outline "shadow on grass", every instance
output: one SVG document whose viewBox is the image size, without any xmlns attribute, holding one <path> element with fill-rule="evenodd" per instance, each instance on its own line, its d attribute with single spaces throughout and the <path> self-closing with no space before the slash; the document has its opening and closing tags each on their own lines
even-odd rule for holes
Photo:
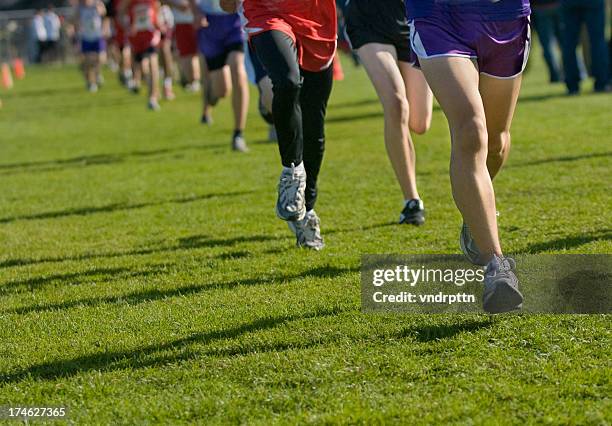
<svg viewBox="0 0 612 426">
<path fill-rule="evenodd" d="M 121 163 L 131 159 L 140 158 L 144 158 L 192 150 L 209 150 L 223 148 L 227 148 L 227 144 L 210 144 L 206 145 L 192 144 L 169 148 L 165 148 L 152 150 L 143 150 L 129 151 L 124 153 L 102 154 L 86 155 L 64 159 L 2 164 L 0 164 L 0 174 L 4 175 L 29 172 L 30 173 L 35 172 L 59 170 L 69 168 L 103 165 Z"/>
<path fill-rule="evenodd" d="M 592 233 L 577 234 L 528 245 L 525 249 L 518 253 L 535 253 L 571 249 L 577 247 L 596 241 L 608 241 L 612 240 L 612 229 L 606 229 Z"/>
<path fill-rule="evenodd" d="M 549 93 L 551 92 L 543 94 L 525 95 L 520 96 L 518 102 L 521 103 L 539 102 L 559 98 L 565 98 L 572 99 L 565 92 Z"/>
<path fill-rule="evenodd" d="M 78 91 L 83 90 L 83 86 L 76 86 L 60 86 L 48 88 L 28 89 L 21 89 L 12 93 L 10 92 L 2 96 L 8 99 L 15 98 L 20 98 L 35 97 L 48 96 L 60 94 L 73 94 Z"/>
<path fill-rule="evenodd" d="M 612 157 L 612 150 L 607 152 L 594 153 L 569 156 L 565 156 L 546 158 L 544 159 L 527 161 L 519 163 L 510 164 L 506 167 L 511 168 L 515 168 L 539 165 L 550 163 L 565 162 L 570 162 L 583 160 L 588 159 L 597 158 Z"/>
<path fill-rule="evenodd" d="M 22 258 L 8 259 L 0 261 L 0 268 L 5 268 L 23 266 L 45 263 L 59 263 L 67 261 L 75 261 L 145 255 L 194 249 L 222 247 L 232 247 L 242 243 L 256 243 L 282 240 L 290 238 L 289 234 L 281 236 L 269 235 L 259 235 L 243 236 L 224 238 L 211 238 L 205 235 L 196 235 L 179 239 L 178 244 L 168 245 L 163 247 L 138 249 L 116 252 L 102 253 L 82 254 L 70 256 L 44 257 L 35 259 Z M 343 233 L 358 232 L 397 225 L 395 221 L 352 228 L 344 228 L 332 229 L 325 232 L 326 235 Z M 282 252 L 283 248 L 269 248 L 260 253 L 267 254 L 277 254 Z"/>
<path fill-rule="evenodd" d="M 340 116 L 333 116 L 326 118 L 326 123 L 337 123 L 357 121 L 364 120 L 381 118 L 385 116 L 382 111 L 373 111 L 369 112 L 356 114 L 352 114 Z"/>
<path fill-rule="evenodd" d="M 359 268 L 340 268 L 332 266 L 320 266 L 302 272 L 291 274 L 282 274 L 270 276 L 260 276 L 221 282 L 201 283 L 170 289 L 148 289 L 116 296 L 94 297 L 64 302 L 43 304 L 21 307 L 0 311 L 6 313 L 27 314 L 33 312 L 42 312 L 69 309 L 77 307 L 93 307 L 106 304 L 124 304 L 133 305 L 167 299 L 173 297 L 182 297 L 214 290 L 226 290 L 244 286 L 255 286 L 273 284 L 284 284 L 298 279 L 321 278 L 336 278 L 351 273 L 359 272 Z"/>
<path fill-rule="evenodd" d="M 30 291 L 34 291 L 52 283 L 56 283 L 60 285 L 72 285 L 81 284 L 87 282 L 95 282 L 97 283 L 120 279 L 135 277 L 144 277 L 158 273 L 164 270 L 167 265 L 151 265 L 150 269 L 136 271 L 132 269 L 122 267 L 118 268 L 99 268 L 81 272 L 61 274 L 55 274 L 21 280 L 10 281 L 0 285 L 0 294 L 6 294 L 11 290 L 23 287 Z"/>
<path fill-rule="evenodd" d="M 169 253 L 187 250 L 206 248 L 225 247 L 233 247 L 237 244 L 241 243 L 262 242 L 284 239 L 284 237 L 261 235 L 255 235 L 247 237 L 215 238 L 210 238 L 204 235 L 197 235 L 179 239 L 177 244 L 170 245 L 152 248 L 146 248 L 115 252 L 101 253 L 83 254 L 71 256 L 53 257 L 46 257 L 35 259 L 9 259 L 0 262 L 0 268 L 4 268 L 44 263 L 59 263 L 67 261 L 77 261 L 147 255 L 161 253 Z M 275 250 L 269 253 L 279 253 Z"/>
<path fill-rule="evenodd" d="M 32 220 L 49 219 L 76 216 L 85 216 L 98 213 L 107 213 L 119 211 L 125 211 L 139 209 L 143 208 L 168 204 L 182 204 L 223 197 L 231 197 L 245 195 L 254 191 L 236 191 L 238 192 L 218 193 L 214 193 L 178 198 L 156 202 L 138 203 L 133 204 L 123 203 L 115 203 L 103 206 L 96 206 L 75 208 L 63 210 L 39 213 L 34 214 L 0 218 L 0 224 L 8 223 L 20 220 Z"/>
<path fill-rule="evenodd" d="M 41 363 L 10 373 L 0 374 L 0 383 L 15 383 L 25 379 L 44 380 L 51 380 L 70 377 L 82 373 L 92 371 L 100 371 L 104 372 L 128 369 L 140 369 L 150 367 L 159 367 L 172 363 L 186 361 L 199 358 L 207 355 L 216 356 L 223 355 L 230 356 L 284 350 L 292 348 L 301 348 L 323 344 L 320 339 L 316 341 L 292 344 L 257 344 L 253 347 L 228 351 L 224 350 L 218 351 L 213 350 L 205 351 L 190 349 L 191 345 L 206 345 L 216 341 L 234 339 L 250 333 L 267 330 L 295 321 L 307 320 L 338 315 L 343 311 L 338 309 L 321 309 L 308 313 L 261 318 L 225 329 L 196 333 L 186 337 L 160 344 L 155 344 L 132 350 L 100 352 L 70 359 Z"/>
<path fill-rule="evenodd" d="M 375 97 L 371 98 L 366 98 L 357 100 L 335 103 L 330 103 L 330 109 L 335 110 L 347 108 L 352 108 L 356 107 L 372 105 L 376 105 L 381 102 Z"/>
<path fill-rule="evenodd" d="M 438 340 L 442 340 L 451 338 L 461 333 L 467 332 L 471 332 L 490 327 L 494 322 L 490 319 L 484 319 L 480 320 L 471 320 L 453 324 L 442 324 L 415 326 L 403 330 L 398 336 L 402 338 L 411 337 L 420 342 L 425 343 Z"/>
</svg>

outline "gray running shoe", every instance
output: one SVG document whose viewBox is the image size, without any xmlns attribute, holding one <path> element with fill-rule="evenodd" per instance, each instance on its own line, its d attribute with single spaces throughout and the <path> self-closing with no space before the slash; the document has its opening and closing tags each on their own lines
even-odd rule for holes
<svg viewBox="0 0 612 426">
<path fill-rule="evenodd" d="M 296 166 L 292 163 L 291 168 L 284 168 L 279 179 L 278 190 L 278 197 L 276 207 L 277 216 L 281 219 L 287 221 L 296 221 L 304 219 L 306 214 L 305 201 L 306 174 L 303 162 Z"/>
<path fill-rule="evenodd" d="M 324 248 L 324 243 L 320 231 L 320 220 L 314 210 L 308 211 L 302 220 L 288 222 L 288 226 L 294 233 L 297 239 L 296 246 L 302 248 L 309 248 L 318 251 Z"/>
<path fill-rule="evenodd" d="M 483 301 L 483 308 L 488 313 L 494 314 L 507 312 L 520 309 L 522 309 L 523 297 L 519 290 L 519 285 L 517 277 L 513 271 L 515 267 L 514 259 L 494 256 L 487 266 L 485 271 Z"/>
<path fill-rule="evenodd" d="M 472 263 L 476 265 L 482 266 L 486 266 L 486 262 L 481 258 L 481 254 L 469 229 L 467 225 L 463 222 L 460 237 L 460 246 L 463 253 L 468 260 Z M 499 216 L 499 212 L 496 212 L 496 216 Z"/>
<path fill-rule="evenodd" d="M 232 149 L 235 151 L 241 152 L 245 153 L 249 151 L 249 149 L 244 138 L 241 136 L 237 136 L 232 138 Z"/>
</svg>

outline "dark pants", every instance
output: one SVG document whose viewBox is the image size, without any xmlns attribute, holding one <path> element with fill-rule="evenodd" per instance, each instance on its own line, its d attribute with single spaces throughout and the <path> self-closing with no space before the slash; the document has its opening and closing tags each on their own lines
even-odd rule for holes
<svg viewBox="0 0 612 426">
<path fill-rule="evenodd" d="M 556 82 L 561 81 L 561 62 L 556 51 L 557 46 L 561 50 L 562 31 L 561 10 L 560 6 L 553 6 L 549 7 L 533 7 L 532 19 L 534 28 L 537 34 L 543 50 L 543 55 L 547 65 L 551 82 Z"/>
<path fill-rule="evenodd" d="M 592 73 L 595 80 L 595 91 L 604 90 L 608 82 L 608 55 L 604 33 L 605 27 L 605 0 L 562 0 L 562 14 L 564 26 L 563 47 L 563 54 L 565 78 L 568 91 L 575 92 L 579 91 L 580 73 L 576 55 L 576 50 L 579 41 L 582 23 L 586 24 L 589 38 L 592 62 Z"/>
<path fill-rule="evenodd" d="M 317 196 L 317 180 L 323 158 L 325 143 L 324 124 L 327 106 L 333 83 L 333 66 L 319 72 L 311 72 L 300 69 L 296 47 L 292 39 L 282 31 L 268 31 L 252 38 L 251 41 L 261 62 L 266 69 L 273 85 L 273 111 L 274 123 L 277 133 L 282 164 L 286 167 L 290 167 L 292 163 L 297 165 L 303 161 L 307 176 L 306 191 L 306 210 L 313 210 Z"/>
</svg>

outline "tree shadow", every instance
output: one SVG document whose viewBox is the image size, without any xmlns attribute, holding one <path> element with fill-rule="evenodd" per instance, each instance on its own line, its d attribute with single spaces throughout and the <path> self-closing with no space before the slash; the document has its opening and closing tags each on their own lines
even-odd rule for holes
<svg viewBox="0 0 612 426">
<path fill-rule="evenodd" d="M 0 174 L 5 175 L 24 173 L 42 172 L 74 168 L 121 163 L 131 159 L 144 158 L 163 155 L 192 150 L 211 150 L 221 148 L 227 148 L 227 144 L 210 144 L 204 145 L 189 144 L 171 148 L 164 148 L 152 150 L 136 150 L 123 153 L 101 154 L 86 155 L 64 159 L 0 164 Z"/>
<path fill-rule="evenodd" d="M 340 308 L 334 309 L 320 309 L 306 313 L 261 318 L 229 328 L 196 333 L 166 343 L 149 345 L 144 347 L 131 350 L 119 351 L 108 351 L 81 356 L 70 359 L 40 363 L 9 373 L 0 374 L 0 383 L 15 383 L 25 379 L 44 380 L 52 380 L 71 377 L 81 373 L 96 371 L 109 372 L 128 368 L 132 370 L 155 366 L 160 367 L 171 363 L 187 361 L 207 355 L 223 355 L 228 356 L 243 355 L 265 351 L 278 351 L 296 346 L 301 348 L 321 344 L 320 339 L 309 343 L 287 344 L 278 344 L 256 345 L 250 349 L 244 348 L 238 348 L 228 351 L 207 351 L 189 350 L 192 345 L 208 345 L 217 341 L 235 339 L 248 334 L 272 329 L 296 321 L 310 320 L 323 317 L 336 316 L 343 312 Z"/>
<path fill-rule="evenodd" d="M 537 160 L 533 160 L 517 163 L 510 164 L 506 167 L 511 168 L 515 168 L 531 166 L 540 165 L 549 163 L 562 162 L 570 162 L 582 160 L 587 159 L 608 157 L 612 156 L 612 150 L 607 152 L 603 152 L 568 156 L 553 157 L 544 159 Z"/>
<path fill-rule="evenodd" d="M 477 331 L 481 329 L 490 327 L 493 323 L 493 320 L 489 319 L 483 319 L 479 320 L 470 320 L 457 323 L 447 324 L 420 325 L 407 328 L 401 331 L 398 335 L 399 338 L 411 337 L 422 343 L 447 339 L 449 339 L 461 333 Z"/>
<path fill-rule="evenodd" d="M 276 283 L 284 284 L 299 279 L 337 278 L 346 274 L 358 272 L 360 268 L 340 268 L 327 265 L 313 268 L 302 272 L 291 274 L 282 274 L 270 276 L 261 276 L 227 281 L 223 282 L 201 283 L 169 289 L 147 289 L 116 296 L 94 297 L 56 303 L 50 303 L 19 307 L 0 311 L 4 313 L 23 314 L 44 312 L 49 311 L 65 310 L 77 307 L 94 307 L 107 304 L 124 304 L 135 305 L 175 297 L 183 297 L 208 291 L 232 289 L 238 287 L 266 285 Z"/>
<path fill-rule="evenodd" d="M 0 224 L 8 223 L 20 220 L 34 220 L 49 219 L 76 216 L 86 216 L 98 213 L 107 213 L 119 211 L 125 211 L 169 204 L 183 204 L 216 198 L 240 196 L 254 192 L 252 191 L 235 191 L 237 192 L 219 193 L 214 193 L 184 197 L 155 202 L 139 203 L 132 204 L 124 203 L 115 203 L 103 206 L 96 206 L 82 207 L 63 210 L 16 216 L 0 218 Z"/>
<path fill-rule="evenodd" d="M 596 241 L 608 241 L 612 240 L 612 230 L 608 229 L 604 229 L 596 232 L 584 234 L 577 234 L 528 245 L 525 249 L 518 253 L 537 253 L 551 251 L 556 251 L 569 249 L 577 247 Z"/>
</svg>

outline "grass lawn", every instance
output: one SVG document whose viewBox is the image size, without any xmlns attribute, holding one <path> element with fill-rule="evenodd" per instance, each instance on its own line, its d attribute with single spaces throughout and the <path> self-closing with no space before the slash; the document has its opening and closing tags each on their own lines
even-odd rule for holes
<svg viewBox="0 0 612 426">
<path fill-rule="evenodd" d="M 431 132 L 416 139 L 420 191 L 428 210 L 428 222 L 421 228 L 394 225 L 402 206 L 402 198 L 384 151 L 381 108 L 363 71 L 346 66 L 347 79 L 335 85 L 329 109 L 327 153 L 321 176 L 318 209 L 327 246 L 322 253 L 297 250 L 285 224 L 274 217 L 275 187 L 280 169 L 276 145 L 264 141 L 268 131 L 256 113 L 254 90 L 247 136 L 252 151 L 245 156 L 230 152 L 231 117 L 228 101 L 220 103 L 212 129 L 198 125 L 199 97 L 180 93 L 177 101 L 162 104 L 162 113 L 147 112 L 144 98 L 127 94 L 109 73 L 107 85 L 96 96 L 85 92 L 76 68 L 33 68 L 12 92 L 0 92 L 5 105 L 0 114 L 0 405 L 68 406 L 70 420 L 77 424 L 301 423 L 422 424 L 456 423 L 469 424 L 607 424 L 612 423 L 610 317 L 605 315 L 516 315 L 492 317 L 484 315 L 365 315 L 360 312 L 359 257 L 365 253 L 458 253 L 460 217 L 452 201 L 448 176 L 449 140 L 445 118 L 436 108 Z M 586 93 L 579 97 L 565 98 L 563 87 L 547 85 L 539 54 L 534 54 L 513 126 L 513 151 L 508 165 L 496 181 L 502 242 L 508 253 L 612 253 L 611 175 L 612 96 Z"/>
</svg>

